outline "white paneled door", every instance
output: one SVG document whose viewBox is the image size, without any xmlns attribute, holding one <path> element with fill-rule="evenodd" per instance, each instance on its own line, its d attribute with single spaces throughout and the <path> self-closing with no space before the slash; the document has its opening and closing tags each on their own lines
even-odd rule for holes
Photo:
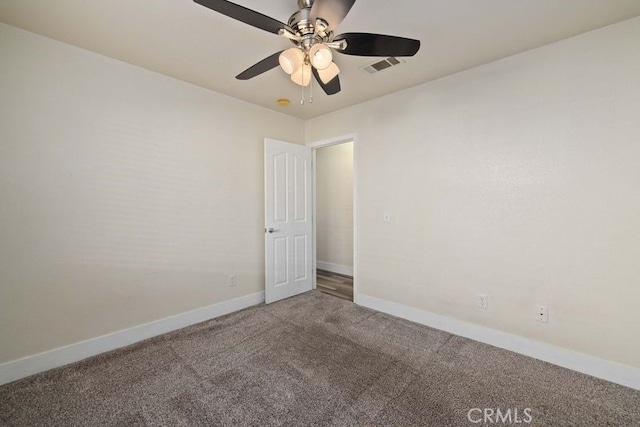
<svg viewBox="0 0 640 427">
<path fill-rule="evenodd" d="M 312 184 L 311 151 L 308 147 L 265 138 L 265 253 L 266 257 L 265 272 L 265 300 L 269 303 L 311 290 L 313 285 L 312 238 Z"/>
</svg>

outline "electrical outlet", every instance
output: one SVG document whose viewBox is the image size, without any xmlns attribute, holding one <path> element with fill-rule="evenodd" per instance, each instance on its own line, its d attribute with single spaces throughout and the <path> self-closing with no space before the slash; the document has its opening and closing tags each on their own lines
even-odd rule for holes
<svg viewBox="0 0 640 427">
<path fill-rule="evenodd" d="M 390 223 L 391 221 L 391 213 L 389 212 L 384 212 L 383 215 L 383 219 L 384 223 Z"/>
<path fill-rule="evenodd" d="M 486 310 L 488 309 L 489 302 L 489 298 L 488 295 L 484 294 L 478 294 L 477 297 L 477 307 L 481 309 Z"/>
<path fill-rule="evenodd" d="M 548 317 L 549 313 L 549 310 L 547 306 L 539 305 L 536 308 L 536 320 L 543 323 L 548 323 L 549 319 Z"/>
<path fill-rule="evenodd" d="M 233 274 L 229 275 L 229 286 L 231 287 L 235 287 L 237 283 L 236 280 L 236 274 Z"/>
</svg>

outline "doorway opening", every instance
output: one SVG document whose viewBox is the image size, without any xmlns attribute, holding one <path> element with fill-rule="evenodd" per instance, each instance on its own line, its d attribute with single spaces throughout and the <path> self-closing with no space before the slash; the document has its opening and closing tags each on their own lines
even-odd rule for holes
<svg viewBox="0 0 640 427">
<path fill-rule="evenodd" d="M 320 292 L 354 302 L 354 283 L 355 205 L 355 176 L 354 171 L 355 147 L 354 138 L 343 140 L 331 141 L 324 144 L 320 143 L 314 147 L 315 195 L 315 243 L 316 287 Z"/>
</svg>

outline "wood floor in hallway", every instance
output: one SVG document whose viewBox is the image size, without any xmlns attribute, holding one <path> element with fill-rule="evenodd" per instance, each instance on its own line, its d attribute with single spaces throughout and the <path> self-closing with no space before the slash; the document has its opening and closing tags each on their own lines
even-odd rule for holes
<svg viewBox="0 0 640 427">
<path fill-rule="evenodd" d="M 323 293 L 341 298 L 346 300 L 353 301 L 353 278 L 348 276 L 338 274 L 323 270 L 317 269 L 317 289 Z"/>
</svg>

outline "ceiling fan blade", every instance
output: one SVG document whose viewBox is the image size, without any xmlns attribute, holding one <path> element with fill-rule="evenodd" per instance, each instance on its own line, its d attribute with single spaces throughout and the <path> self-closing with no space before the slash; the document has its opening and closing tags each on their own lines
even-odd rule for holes
<svg viewBox="0 0 640 427">
<path fill-rule="evenodd" d="M 420 41 L 411 39 L 394 36 L 364 33 L 345 33 L 335 37 L 334 41 L 346 40 L 348 46 L 343 50 L 337 51 L 348 55 L 363 56 L 401 56 L 412 56 L 416 54 L 420 48 Z"/>
<path fill-rule="evenodd" d="M 325 84 L 321 79 L 319 75 L 317 70 L 312 66 L 314 76 L 316 80 L 322 88 L 327 95 L 333 95 L 339 93 L 341 90 L 339 75 L 336 75 L 332 80 Z"/>
<path fill-rule="evenodd" d="M 279 66 L 279 57 L 282 52 L 277 52 L 252 66 L 238 75 L 237 74 L 236 79 L 243 80 L 248 80 L 257 76 L 263 73 Z"/>
<path fill-rule="evenodd" d="M 315 23 L 318 18 L 322 19 L 328 23 L 328 29 L 329 31 L 333 30 L 343 21 L 355 2 L 355 0 L 316 0 L 313 4 L 310 14 L 311 21 L 315 26 Z"/>
<path fill-rule="evenodd" d="M 252 26 L 278 35 L 279 30 L 288 27 L 284 23 L 252 10 L 225 0 L 193 0 L 197 3 L 208 8 L 227 16 Z"/>
</svg>

